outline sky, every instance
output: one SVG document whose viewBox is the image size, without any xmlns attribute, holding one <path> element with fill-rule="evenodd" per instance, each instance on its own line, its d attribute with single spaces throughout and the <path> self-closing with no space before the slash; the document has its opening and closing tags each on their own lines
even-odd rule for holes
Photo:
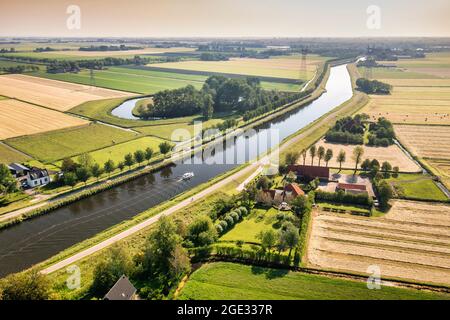
<svg viewBox="0 0 450 320">
<path fill-rule="evenodd" d="M 84 37 L 371 37 L 395 36 L 438 37 L 450 36 L 450 0 L 327 0 L 158 0 L 38 0 L 0 0 L 0 36 Z M 76 5 L 81 10 L 79 15 L 74 11 L 67 12 L 69 5 Z"/>
</svg>

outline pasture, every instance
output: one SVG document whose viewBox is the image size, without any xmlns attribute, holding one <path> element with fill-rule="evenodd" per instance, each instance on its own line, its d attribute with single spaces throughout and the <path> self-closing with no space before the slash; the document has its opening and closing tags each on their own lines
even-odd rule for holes
<svg viewBox="0 0 450 320">
<path fill-rule="evenodd" d="M 353 299 L 357 300 L 376 299 L 390 299 L 394 300 L 405 299 L 448 299 L 449 295 L 416 290 L 386 286 L 379 290 L 368 290 L 365 282 L 359 282 L 351 280 L 333 278 L 320 275 L 316 275 L 279 269 L 275 269 L 224 262 L 218 262 L 204 265 L 193 273 L 182 290 L 178 299 L 183 300 L 267 300 L 281 300 L 285 299 L 298 300 L 310 299 L 315 300 L 325 299 L 334 300 L 340 300 Z"/>
<path fill-rule="evenodd" d="M 313 77 L 320 64 L 325 62 L 327 58 L 313 55 L 307 57 L 305 70 L 302 70 L 302 62 L 300 56 L 289 56 L 273 57 L 269 59 L 239 58 L 233 58 L 227 61 L 187 61 L 168 63 L 159 63 L 149 65 L 152 67 L 164 68 L 169 70 L 174 69 L 192 71 L 200 71 L 214 74 L 219 73 L 234 74 L 252 76 L 271 77 L 305 81 Z"/>
<path fill-rule="evenodd" d="M 55 131 L 23 137 L 10 139 L 6 141 L 7 144 L 34 157 L 39 160 L 47 163 L 56 161 L 64 158 L 71 157 L 87 152 L 103 148 L 136 138 L 136 133 L 123 130 L 100 124 L 91 124 L 80 127 Z"/>
<path fill-rule="evenodd" d="M 30 159 L 29 157 L 24 154 L 19 152 L 8 146 L 2 143 L 0 143 L 0 163 L 7 164 L 9 164 L 13 162 L 24 162 Z"/>
<path fill-rule="evenodd" d="M 371 159 L 376 159 L 381 163 L 387 160 L 393 167 L 398 166 L 401 172 L 417 172 L 421 170 L 397 145 L 390 145 L 392 146 L 385 147 L 363 146 L 364 152 L 361 162 L 362 161 L 367 158 Z M 351 169 L 355 168 L 355 163 L 352 157 L 352 152 L 357 145 L 347 145 L 335 143 L 329 143 L 322 139 L 316 145 L 317 147 L 322 146 L 326 149 L 331 149 L 334 155 L 328 166 L 338 168 L 340 164 L 336 161 L 339 150 L 344 150 L 346 154 L 346 161 L 342 163 L 342 168 Z M 311 164 L 311 158 L 308 153 L 306 164 Z M 318 164 L 317 155 L 314 160 L 314 165 Z M 303 158 L 299 158 L 298 162 L 303 163 Z M 325 166 L 323 159 L 320 165 Z"/>
<path fill-rule="evenodd" d="M 12 99 L 7 99 L 5 100 L 0 100 L 0 140 L 27 135 L 30 135 L 55 130 L 84 125 L 88 123 L 88 121 L 56 111 Z"/>
<path fill-rule="evenodd" d="M 309 265 L 321 268 L 354 272 L 365 274 L 369 266 L 378 265 L 381 269 L 382 277 L 402 278 L 419 282 L 450 285 L 450 239 L 448 235 L 448 230 L 450 226 L 450 206 L 441 204 L 396 200 L 389 212 L 385 216 L 378 218 L 368 218 L 349 215 L 319 212 L 313 217 L 312 231 L 307 254 Z"/>
<path fill-rule="evenodd" d="M 159 145 L 163 140 L 153 137 L 142 137 L 137 139 L 117 144 L 98 150 L 89 153 L 92 157 L 97 163 L 102 164 L 109 160 L 113 160 L 117 166 L 119 162 L 124 160 L 124 156 L 129 153 L 133 153 L 138 150 L 144 151 L 147 147 L 153 148 L 154 153 L 153 159 L 159 154 Z"/>
<path fill-rule="evenodd" d="M 391 177 L 385 180 L 390 183 L 399 198 L 405 198 L 421 200 L 444 201 L 448 200 L 447 196 L 446 196 L 429 175 L 425 175 L 421 173 L 419 174 L 400 174 L 397 178 Z"/>
<path fill-rule="evenodd" d="M 160 91 L 168 89 L 177 89 L 188 85 L 192 85 L 198 89 L 202 88 L 203 82 L 207 79 L 207 75 L 194 75 L 172 72 L 169 70 L 167 72 L 151 70 L 144 68 L 110 67 L 107 69 L 99 71 L 94 71 L 95 81 L 95 85 L 99 87 L 138 93 L 143 94 L 153 94 Z M 43 71 L 32 73 L 36 76 L 51 79 L 87 85 L 91 84 L 90 72 L 85 69 L 77 73 L 70 73 L 50 74 Z M 263 88 L 268 90 L 293 91 L 299 91 L 300 85 L 292 83 L 280 83 L 263 81 L 261 84 Z"/>
<path fill-rule="evenodd" d="M 24 75 L 15 75 L 6 75 L 0 76 L 0 94 L 9 97 L 14 98 L 42 106 L 48 107 L 60 111 L 66 111 L 82 103 L 87 101 L 118 97 L 128 97 L 133 95 L 127 92 L 123 92 L 76 84 L 46 79 Z"/>
</svg>

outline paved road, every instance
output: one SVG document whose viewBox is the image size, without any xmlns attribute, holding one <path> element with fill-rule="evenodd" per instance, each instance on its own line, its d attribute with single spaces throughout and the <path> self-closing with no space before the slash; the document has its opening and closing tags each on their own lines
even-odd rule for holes
<svg viewBox="0 0 450 320">
<path fill-rule="evenodd" d="M 258 161 L 252 163 L 243 169 L 198 193 L 191 198 L 184 200 L 172 207 L 116 235 L 97 244 L 74 255 L 44 269 L 41 272 L 45 274 L 51 273 L 68 266 L 117 242 L 157 222 L 160 217 L 170 215 L 194 202 L 207 196 L 223 187 L 229 183 L 261 167 L 261 164 L 264 164 L 268 162 L 268 155 Z M 321 119 L 313 126 L 282 144 L 282 145 L 279 149 L 280 152 L 288 148 L 293 144 L 310 135 L 318 127 L 331 121 L 335 121 L 339 115 L 332 112 L 331 114 Z M 344 109 L 347 110 L 354 107 L 351 103 Z"/>
</svg>

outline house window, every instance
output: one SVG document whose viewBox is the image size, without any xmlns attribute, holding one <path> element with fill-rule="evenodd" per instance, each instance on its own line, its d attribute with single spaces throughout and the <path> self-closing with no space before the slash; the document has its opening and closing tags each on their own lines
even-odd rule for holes
<svg viewBox="0 0 450 320">
<path fill-rule="evenodd" d="M 37 181 L 34 181 L 34 185 L 37 185 Z"/>
</svg>

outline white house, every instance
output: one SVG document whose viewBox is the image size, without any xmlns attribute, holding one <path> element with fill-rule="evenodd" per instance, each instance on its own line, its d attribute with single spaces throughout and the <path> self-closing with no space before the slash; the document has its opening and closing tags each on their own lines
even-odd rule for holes
<svg viewBox="0 0 450 320">
<path fill-rule="evenodd" d="M 33 188 L 34 187 L 45 185 L 51 182 L 51 178 L 47 170 L 48 169 L 41 169 L 34 167 L 27 172 L 27 177 L 26 175 L 28 185 Z"/>
</svg>

